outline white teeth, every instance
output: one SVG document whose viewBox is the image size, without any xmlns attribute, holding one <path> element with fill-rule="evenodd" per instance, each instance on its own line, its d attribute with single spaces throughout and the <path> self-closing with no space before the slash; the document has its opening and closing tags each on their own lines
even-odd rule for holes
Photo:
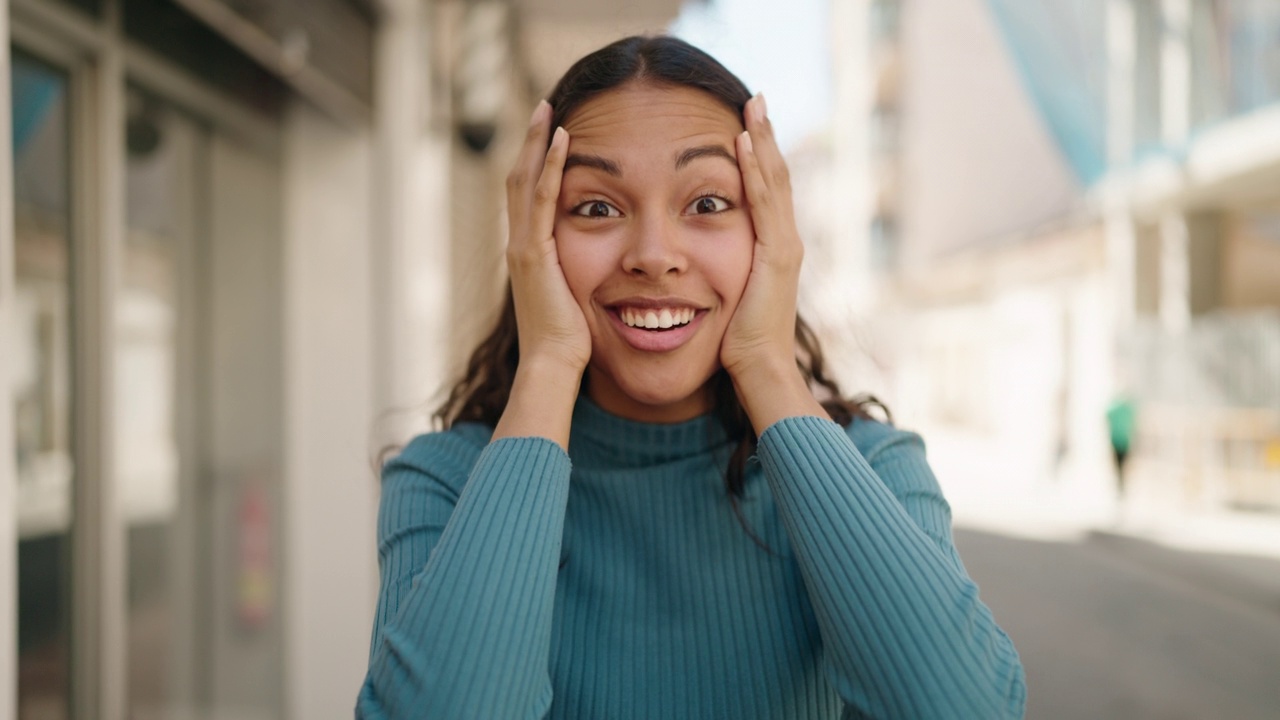
<svg viewBox="0 0 1280 720">
<path fill-rule="evenodd" d="M 668 329 L 689 323 L 696 315 L 696 311 L 689 308 L 664 308 L 657 310 L 635 310 L 628 308 L 621 308 L 618 315 L 624 323 L 631 327 L 650 329 Z"/>
</svg>

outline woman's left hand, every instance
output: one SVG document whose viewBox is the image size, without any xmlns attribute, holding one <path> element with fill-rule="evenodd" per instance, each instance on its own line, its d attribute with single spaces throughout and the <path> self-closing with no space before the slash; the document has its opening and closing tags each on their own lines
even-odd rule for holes
<svg viewBox="0 0 1280 720">
<path fill-rule="evenodd" d="M 795 222 L 789 172 L 776 142 L 762 94 L 748 101 L 744 111 L 746 131 L 737 138 L 737 156 L 755 234 L 754 252 L 751 270 L 740 302 L 727 328 L 720 350 L 721 365 L 728 371 L 757 432 L 784 416 L 823 413 L 796 366 L 795 332 L 799 276 L 804 250 Z"/>
</svg>

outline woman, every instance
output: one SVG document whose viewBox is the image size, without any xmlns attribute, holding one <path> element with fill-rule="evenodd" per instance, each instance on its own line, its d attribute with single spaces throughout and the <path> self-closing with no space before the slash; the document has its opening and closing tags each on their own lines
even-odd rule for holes
<svg viewBox="0 0 1280 720">
<path fill-rule="evenodd" d="M 818 347 L 795 312 L 802 247 L 794 223 L 787 170 L 769 126 L 765 102 L 706 54 L 671 38 L 627 38 L 581 59 L 534 112 L 524 146 L 508 181 L 510 291 L 504 316 L 439 414 L 448 430 L 417 438 L 384 468 L 379 543 L 382 584 L 368 671 L 356 715 L 372 718 L 988 718 L 1021 716 L 1025 693 L 1019 657 L 968 579 L 951 541 L 948 510 L 916 436 L 871 420 L 823 377 Z M 821 404 L 811 385 L 832 396 Z"/>
</svg>

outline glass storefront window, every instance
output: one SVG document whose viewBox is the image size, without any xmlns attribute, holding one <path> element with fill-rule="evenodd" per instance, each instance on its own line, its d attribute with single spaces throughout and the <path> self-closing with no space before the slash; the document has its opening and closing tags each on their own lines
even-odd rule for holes
<svg viewBox="0 0 1280 720">
<path fill-rule="evenodd" d="M 179 408 L 191 383 L 180 383 L 181 330 L 187 325 L 187 309 L 181 306 L 180 257 L 189 253 L 193 242 L 198 151 L 203 135 L 199 127 L 155 97 L 133 89 L 128 94 L 126 130 L 126 231 L 116 309 L 116 443 L 117 474 L 127 532 L 128 582 L 128 702 L 132 718 L 171 717 L 174 684 L 183 678 L 192 650 L 175 624 L 192 618 L 175 614 L 175 593 L 192 584 L 180 574 L 192 563 L 182 561 L 191 544 L 174 536 L 179 504 L 184 488 L 179 437 Z"/>
<path fill-rule="evenodd" d="M 127 538 L 127 701 L 130 717 L 143 720 L 219 712 L 234 717 L 275 717 L 279 706 L 279 621 L 273 609 L 276 568 L 271 549 L 275 531 L 273 454 L 280 443 L 273 433 L 274 340 L 280 333 L 273 320 L 275 223 L 272 218 L 278 202 L 270 166 L 162 96 L 133 86 L 127 93 L 125 147 L 126 225 L 114 306 L 114 428 L 116 476 Z"/>
<path fill-rule="evenodd" d="M 189 16 L 177 25 L 171 2 L 128 0 L 121 6 L 123 31 L 103 28 L 105 41 L 120 50 L 126 35 L 162 58 L 128 59 L 107 79 L 94 66 L 98 51 L 47 27 L 15 23 L 10 76 L 15 240 L 13 334 L 0 340 L 5 382 L 13 405 L 18 538 L 17 720 L 61 720 L 99 715 L 104 702 L 122 696 L 128 718 L 220 717 L 271 718 L 283 714 L 283 624 L 278 606 L 283 408 L 281 180 L 274 125 L 288 96 L 282 84 Z M 124 558 L 100 550 L 82 531 L 124 536 Z M 96 8 L 97 0 L 62 0 L 46 10 L 83 22 L 74 7 Z M 120 106 L 115 93 L 123 92 L 124 133 L 108 137 L 119 125 L 93 113 Z M 114 211 L 115 190 L 101 184 L 114 176 L 123 180 L 123 219 Z M 125 590 L 122 633 L 107 591 Z M 91 500 L 101 478 L 115 503 L 109 509 Z M 105 669 L 99 663 L 123 650 L 126 667 Z M 109 686 L 80 688 L 71 679 L 96 677 Z M 175 63 L 191 74 L 183 79 L 164 70 Z M 235 92 L 208 94 L 210 86 Z M 97 456 L 110 467 L 89 465 Z"/>
<path fill-rule="evenodd" d="M 68 80 L 64 73 L 15 49 L 11 63 L 15 220 L 15 352 L 10 381 L 15 415 L 19 548 L 18 717 L 22 720 L 67 718 L 69 710 L 69 677 L 70 559 L 74 470 L 71 439 L 73 395 Z"/>
</svg>

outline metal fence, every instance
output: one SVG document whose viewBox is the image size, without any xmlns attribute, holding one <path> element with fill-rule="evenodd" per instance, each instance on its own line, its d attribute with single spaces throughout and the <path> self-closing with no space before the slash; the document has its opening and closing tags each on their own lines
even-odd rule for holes
<svg viewBox="0 0 1280 720">
<path fill-rule="evenodd" d="M 1171 495 L 1191 504 L 1280 511 L 1280 309 L 1246 313 L 1217 313 L 1197 319 L 1186 331 L 1174 335 L 1153 325 L 1141 324 L 1126 343 L 1131 392 L 1138 406 L 1134 457 L 1144 476 Z"/>
<path fill-rule="evenodd" d="M 1186 331 L 1172 334 L 1153 323 L 1140 323 L 1126 342 L 1131 391 L 1139 401 L 1206 408 L 1229 407 L 1280 410 L 1280 310 L 1241 312 L 1209 314 L 1196 319 Z"/>
</svg>

